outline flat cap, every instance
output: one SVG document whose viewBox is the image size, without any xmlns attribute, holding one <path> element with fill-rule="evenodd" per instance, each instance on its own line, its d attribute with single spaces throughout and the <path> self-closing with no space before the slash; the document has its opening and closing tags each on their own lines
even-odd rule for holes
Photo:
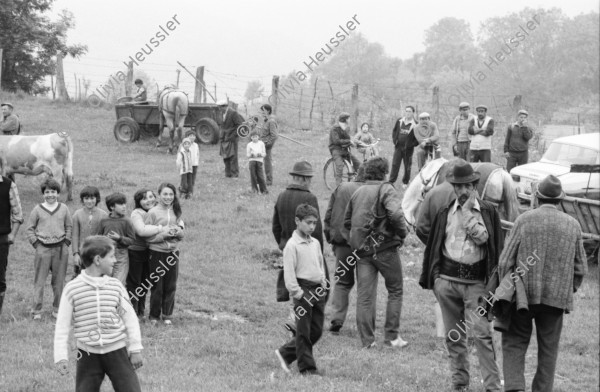
<svg viewBox="0 0 600 392">
<path fill-rule="evenodd" d="M 467 102 L 461 102 L 459 105 L 459 109 L 468 108 L 470 108 L 470 104 Z"/>
<path fill-rule="evenodd" d="M 518 115 L 524 114 L 524 115 L 528 116 L 528 112 L 526 110 L 522 109 L 518 111 Z"/>
<path fill-rule="evenodd" d="M 350 116 L 350 114 L 346 112 L 342 112 L 338 117 L 338 121 L 341 122 L 347 122 L 347 120 Z"/>
</svg>

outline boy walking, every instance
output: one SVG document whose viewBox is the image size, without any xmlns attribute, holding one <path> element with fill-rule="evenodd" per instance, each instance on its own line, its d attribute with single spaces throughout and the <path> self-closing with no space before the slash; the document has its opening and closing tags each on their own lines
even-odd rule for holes
<svg viewBox="0 0 600 392">
<path fill-rule="evenodd" d="M 251 139 L 247 146 L 247 156 L 249 159 L 249 166 L 252 190 L 254 192 L 258 191 L 263 194 L 268 193 L 266 186 L 264 170 L 263 169 L 263 159 L 267 156 L 264 142 L 259 139 L 258 131 L 254 130 L 250 133 Z"/>
<path fill-rule="evenodd" d="M 307 204 L 302 204 L 297 207 L 295 214 L 296 229 L 284 248 L 283 255 L 285 285 L 293 298 L 296 321 L 296 336 L 277 350 L 276 354 L 285 373 L 290 373 L 289 364 L 297 360 L 300 373 L 304 375 L 322 375 L 317 369 L 313 354 L 313 347 L 321 337 L 324 323 L 324 312 L 327 296 L 328 285 L 326 279 L 324 261 L 319 242 L 311 236 L 319 220 L 318 212 L 315 208 Z"/>
<path fill-rule="evenodd" d="M 41 313 L 43 301 L 43 292 L 48 273 L 52 273 L 51 283 L 54 296 L 52 316 L 56 317 L 65 280 L 68 260 L 68 248 L 71 242 L 72 228 L 72 218 L 67 206 L 57 201 L 61 188 L 58 182 L 50 178 L 45 181 L 41 186 L 44 202 L 35 206 L 30 214 L 26 235 L 29 241 L 36 250 L 34 261 L 35 274 L 34 281 L 34 293 L 32 313 L 34 320 L 41 320 Z"/>
<path fill-rule="evenodd" d="M 98 234 L 106 236 L 117 243 L 115 251 L 116 262 L 112 270 L 112 276 L 118 279 L 124 286 L 128 274 L 129 266 L 128 247 L 134 243 L 135 233 L 131 219 L 125 216 L 126 210 L 126 196 L 120 193 L 114 193 L 106 197 L 106 206 L 110 212 L 108 217 L 101 220 Z"/>
<path fill-rule="evenodd" d="M 81 251 L 82 262 L 85 268 L 80 275 L 68 283 L 61 298 L 54 339 L 54 358 L 57 369 L 62 376 L 68 374 L 68 345 L 69 331 L 73 328 L 78 350 L 76 370 L 76 391 L 98 392 L 106 374 L 110 378 L 115 392 L 137 392 L 141 390 L 135 370 L 142 366 L 143 362 L 141 354 L 142 347 L 140 330 L 137 317 L 130 303 L 124 286 L 116 279 L 110 277 L 115 261 L 115 251 L 112 240 L 102 236 L 91 236 L 84 241 Z"/>
<path fill-rule="evenodd" d="M 184 138 L 177 155 L 176 162 L 180 174 L 181 180 L 179 190 L 183 198 L 188 199 L 193 192 L 193 172 L 191 147 L 192 143 L 190 139 Z"/>
<path fill-rule="evenodd" d="M 192 171 L 191 184 L 189 185 L 190 191 L 190 197 L 192 197 L 194 189 L 200 158 L 199 146 L 197 142 L 197 138 L 196 133 L 192 130 L 188 130 L 185 135 L 185 138 L 189 139 L 191 143 L 190 148 L 191 161 Z"/>
</svg>

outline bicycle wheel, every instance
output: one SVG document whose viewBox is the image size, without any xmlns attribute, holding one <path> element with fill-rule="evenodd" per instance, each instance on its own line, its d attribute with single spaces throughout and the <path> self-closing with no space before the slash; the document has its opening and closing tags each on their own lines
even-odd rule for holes
<svg viewBox="0 0 600 392">
<path fill-rule="evenodd" d="M 332 157 L 326 163 L 323 170 L 323 177 L 327 188 L 332 191 L 336 188 L 335 173 L 335 163 Z M 342 173 L 342 181 L 345 182 L 352 181 L 355 175 L 352 170 L 348 161 L 344 160 L 344 165 Z"/>
</svg>

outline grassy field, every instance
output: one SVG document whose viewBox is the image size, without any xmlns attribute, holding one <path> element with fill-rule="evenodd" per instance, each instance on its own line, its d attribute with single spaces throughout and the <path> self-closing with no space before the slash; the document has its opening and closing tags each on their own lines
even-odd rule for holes
<svg viewBox="0 0 600 392">
<path fill-rule="evenodd" d="M 277 194 L 285 188 L 293 162 L 301 158 L 308 159 L 319 172 L 328 157 L 326 133 L 290 132 L 286 134 L 314 147 L 308 148 L 280 139 L 274 150 L 275 179 L 269 195 L 262 196 L 251 194 L 245 158 L 241 160 L 240 179 L 225 179 L 217 146 L 201 146 L 201 161 L 194 199 L 182 201 L 187 233 L 181 247 L 180 272 L 173 327 L 142 325 L 144 366 L 138 371 L 143 391 L 446 391 L 451 383 L 445 352 L 434 336 L 433 295 L 417 285 L 423 247 L 412 233 L 401 251 L 405 277 L 401 336 L 410 343 L 404 350 L 383 349 L 382 334 L 386 296 L 384 286 L 380 281 L 377 319 L 379 347 L 374 350 L 361 350 L 355 323 L 355 291 L 353 295 L 347 323 L 338 337 L 325 333 L 315 349 L 317 364 L 326 371 L 326 377 L 300 377 L 295 369 L 288 377 L 280 369 L 273 351 L 290 337 L 282 326 L 290 305 L 275 302 L 276 271 L 271 267 L 272 251 L 277 248 L 270 229 L 272 210 Z M 59 131 L 68 131 L 74 142 L 75 201 L 67 204 L 72 211 L 80 207 L 77 194 L 86 185 L 98 186 L 103 197 L 118 190 L 127 194 L 131 210 L 133 193 L 142 186 L 154 189 L 163 181 L 179 183 L 174 157 L 154 147 L 154 141 L 145 140 L 129 145 L 118 144 L 112 135 L 115 112 L 2 95 L 13 102 L 23 122 L 25 134 L 41 134 Z M 8 287 L 3 313 L 0 318 L 0 391 L 65 391 L 74 389 L 75 356 L 72 351 L 70 363 L 71 375 L 61 377 L 55 370 L 53 362 L 53 342 L 54 324 L 51 316 L 51 286 L 46 284 L 43 322 L 33 322 L 29 315 L 33 284 L 33 249 L 26 241 L 23 227 L 9 256 Z M 565 318 L 554 391 L 592 391 L 598 388 L 599 295 L 597 266 L 592 267 L 575 299 L 576 310 Z M 38 187 L 42 179 L 17 177 L 25 216 L 42 200 Z M 330 195 L 319 175 L 313 179 L 313 189 L 324 213 Z M 533 338 L 527 358 L 526 380 L 531 383 L 536 363 L 536 344 Z M 472 356 L 472 391 L 482 390 L 476 357 Z M 332 272 L 334 261 L 330 247 L 326 246 L 326 258 Z M 381 142 L 383 156 L 391 157 L 390 143 Z M 376 134 L 385 141 L 390 139 L 391 127 Z M 102 391 L 113 390 L 106 379 Z"/>
</svg>

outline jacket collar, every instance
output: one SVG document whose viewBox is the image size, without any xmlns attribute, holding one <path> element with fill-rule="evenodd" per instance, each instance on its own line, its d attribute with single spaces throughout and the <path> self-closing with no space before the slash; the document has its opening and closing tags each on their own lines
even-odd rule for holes
<svg viewBox="0 0 600 392">
<path fill-rule="evenodd" d="M 286 189 L 291 190 L 298 190 L 303 191 L 310 192 L 310 191 L 306 186 L 295 184 L 289 184 Z"/>
<path fill-rule="evenodd" d="M 460 206 L 462 210 L 462 207 L 459 202 L 458 199 L 455 199 L 455 200 L 451 207 L 449 211 L 449 214 L 454 214 Z M 478 199 L 475 199 L 474 206 L 473 208 L 479 212 L 481 212 L 481 208 Z"/>
<path fill-rule="evenodd" d="M 94 287 L 99 288 L 105 286 L 108 281 L 110 277 L 106 275 L 104 275 L 100 277 L 93 277 L 87 274 L 88 273 L 84 270 L 86 269 L 82 270 L 80 275 L 79 275 L 84 282 Z"/>
</svg>

